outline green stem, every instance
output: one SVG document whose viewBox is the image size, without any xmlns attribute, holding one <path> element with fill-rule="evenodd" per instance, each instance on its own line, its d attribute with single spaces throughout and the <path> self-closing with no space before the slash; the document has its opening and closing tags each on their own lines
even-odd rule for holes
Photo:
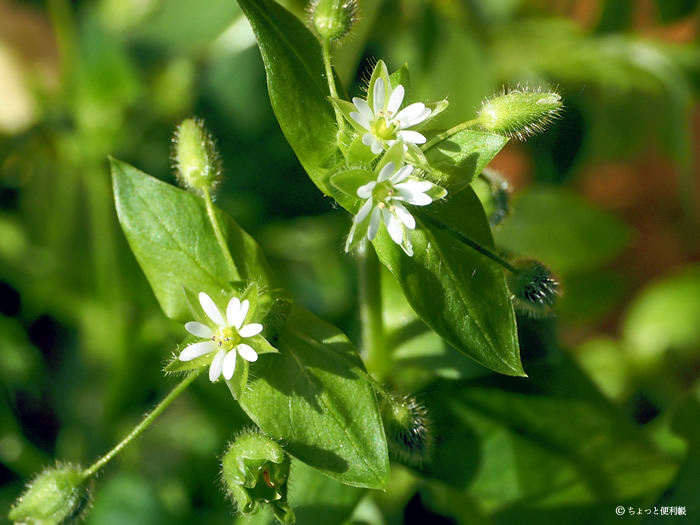
<svg viewBox="0 0 700 525">
<path fill-rule="evenodd" d="M 367 368 L 381 382 L 389 370 L 391 365 L 390 356 L 387 350 L 384 331 L 382 311 L 381 282 L 381 268 L 376 254 L 372 245 L 368 243 L 359 255 L 359 294 L 363 341 L 367 359 Z"/>
<path fill-rule="evenodd" d="M 216 215 L 211 195 L 208 188 L 203 188 L 203 197 L 206 207 L 208 216 L 219 245 L 229 267 L 233 275 L 233 280 L 241 280 L 241 277 L 233 260 Z"/>
<path fill-rule="evenodd" d="M 321 42 L 323 59 L 326 77 L 331 97 L 338 99 L 338 95 L 332 65 L 330 49 L 330 41 L 326 39 Z M 335 115 L 338 127 L 341 133 L 345 131 L 345 121 L 343 116 L 339 110 L 334 106 Z"/>
<path fill-rule="evenodd" d="M 87 478 L 95 474 L 104 466 L 116 456 L 147 428 L 201 373 L 206 368 L 204 367 L 186 376 L 183 381 L 178 385 L 150 412 L 143 419 L 124 439 L 111 450 L 99 459 L 89 467 L 83 471 L 82 475 Z"/>
<path fill-rule="evenodd" d="M 420 217 L 438 228 L 449 233 L 463 243 L 500 265 L 507 270 L 517 275 L 521 272 L 505 260 L 491 251 L 454 228 L 450 225 L 445 223 L 426 213 Z"/>
<path fill-rule="evenodd" d="M 421 147 L 422 151 L 426 151 L 435 145 L 444 140 L 458 133 L 463 130 L 471 128 L 475 126 L 479 123 L 479 119 L 472 119 L 472 120 L 462 123 L 441 133 L 437 135 L 427 142 Z"/>
</svg>

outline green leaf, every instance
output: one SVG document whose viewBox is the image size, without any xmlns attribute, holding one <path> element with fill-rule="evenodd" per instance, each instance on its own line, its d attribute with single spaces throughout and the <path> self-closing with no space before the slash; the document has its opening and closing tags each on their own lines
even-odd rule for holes
<svg viewBox="0 0 700 525">
<path fill-rule="evenodd" d="M 289 453 L 330 477 L 349 485 L 378 489 L 385 488 L 390 473 L 386 441 L 374 393 L 366 378 L 362 362 L 353 347 L 344 334 L 305 311 L 294 307 L 275 344 L 281 353 L 262 357 L 253 367 L 250 382 L 240 402 L 245 411 L 265 433 L 284 442 Z"/>
<path fill-rule="evenodd" d="M 329 93 L 319 42 L 298 18 L 272 0 L 238 0 L 239 5 L 250 22 L 258 42 L 266 71 L 268 87 L 272 108 L 287 140 L 312 180 L 325 194 L 329 194 L 329 171 L 339 163 L 341 158 L 337 143 L 337 126 L 332 105 L 328 100 Z"/>
<path fill-rule="evenodd" d="M 183 287 L 198 292 L 205 292 L 215 299 L 223 291 L 232 292 L 232 281 L 256 281 L 262 285 L 271 283 L 268 267 L 260 247 L 226 214 L 217 210 L 216 215 L 236 267 L 232 268 L 228 265 L 209 220 L 203 200 L 192 194 L 154 178 L 121 161 L 112 158 L 111 163 L 116 208 L 119 220 L 130 246 L 149 282 L 163 310 L 168 317 L 183 322 L 193 320 Z"/>
<path fill-rule="evenodd" d="M 446 188 L 449 194 L 455 194 L 471 183 L 474 178 L 478 175 L 503 147 L 509 140 L 505 137 L 492 133 L 469 130 L 463 130 L 439 142 L 425 151 L 425 156 L 432 169 L 432 175 L 436 178 L 435 182 Z"/>
<path fill-rule="evenodd" d="M 464 490 L 479 502 L 479 508 L 491 515 L 498 524 L 523 523 L 617 523 L 614 511 L 616 505 L 649 507 L 671 480 L 676 470 L 676 465 L 651 446 L 643 433 L 597 392 L 584 375 L 561 352 L 555 361 L 534 363 L 528 367 L 529 379 L 490 376 L 461 382 L 436 381 L 422 396 L 435 424 L 436 442 L 434 460 L 424 469 L 423 474 Z"/>
<path fill-rule="evenodd" d="M 456 348 L 483 365 L 503 374 L 524 375 L 520 360 L 515 318 L 503 271 L 500 266 L 460 241 L 452 234 L 436 226 L 434 221 L 442 221 L 461 234 L 492 250 L 493 246 L 489 225 L 480 202 L 470 187 L 455 196 L 448 197 L 444 203 L 434 204 L 424 210 L 413 208 L 418 228 L 410 233 L 415 255 L 409 258 L 390 238 L 385 227 L 380 228 L 379 235 L 373 242 L 380 260 L 392 273 L 399 282 L 408 301 L 425 323 Z"/>
<path fill-rule="evenodd" d="M 628 227 L 613 215 L 597 208 L 569 190 L 557 187 L 538 186 L 530 188 L 514 197 L 512 206 L 513 212 L 495 233 L 496 242 L 500 246 L 516 253 L 536 256 L 556 271 L 565 274 L 583 273 L 598 268 L 621 252 L 631 239 L 631 233 Z"/>
</svg>

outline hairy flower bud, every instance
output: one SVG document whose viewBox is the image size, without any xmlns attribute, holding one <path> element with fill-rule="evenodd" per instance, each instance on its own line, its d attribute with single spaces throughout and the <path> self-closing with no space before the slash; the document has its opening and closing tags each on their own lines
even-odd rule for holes
<svg viewBox="0 0 700 525">
<path fill-rule="evenodd" d="M 308 7 L 308 14 L 309 22 L 314 33 L 323 41 L 331 41 L 338 42 L 347 36 L 350 32 L 353 26 L 357 21 L 358 6 L 356 0 L 311 0 Z"/>
<path fill-rule="evenodd" d="M 542 92 L 538 90 L 533 91 L 526 89 L 517 88 L 511 91 L 484 101 L 477 117 L 479 124 L 483 129 L 523 141 L 534 134 L 543 132 L 552 121 L 559 117 L 563 106 L 560 95 L 555 92 Z"/>
<path fill-rule="evenodd" d="M 91 500 L 91 489 L 89 481 L 84 476 L 80 467 L 76 465 L 66 464 L 60 464 L 44 471 L 28 484 L 26 489 L 9 512 L 9 519 L 16 522 L 32 524 L 56 524 L 65 523 L 77 517 L 88 508 Z"/>
<path fill-rule="evenodd" d="M 520 259 L 510 263 L 518 271 L 507 273 L 507 282 L 512 295 L 513 304 L 517 311 L 534 318 L 546 317 L 552 314 L 552 309 L 561 293 L 559 281 L 547 267 L 538 261 L 530 259 Z"/>
<path fill-rule="evenodd" d="M 382 417 L 384 424 L 390 456 L 395 461 L 410 466 L 419 467 L 428 462 L 431 456 L 433 443 L 432 425 L 426 408 L 412 396 L 402 396 L 391 392 L 384 400 L 382 407 Z"/>
<path fill-rule="evenodd" d="M 220 178 L 222 170 L 220 157 L 213 138 L 200 119 L 187 118 L 177 128 L 172 140 L 173 144 L 172 153 L 173 168 L 180 183 L 187 189 L 196 193 L 202 194 L 206 191 L 213 191 Z"/>
<path fill-rule="evenodd" d="M 236 437 L 229 447 L 222 460 L 222 478 L 228 493 L 243 515 L 255 514 L 262 507 L 267 506 L 271 508 L 277 520 L 284 524 L 295 523 L 295 516 L 287 502 L 287 481 L 290 469 L 290 459 L 278 443 L 254 430 L 246 430 Z"/>
<path fill-rule="evenodd" d="M 510 213 L 510 186 L 507 180 L 498 172 L 490 168 L 484 168 L 481 174 L 472 184 L 472 186 L 481 201 L 488 216 L 491 226 L 495 226 L 501 223 Z"/>
</svg>

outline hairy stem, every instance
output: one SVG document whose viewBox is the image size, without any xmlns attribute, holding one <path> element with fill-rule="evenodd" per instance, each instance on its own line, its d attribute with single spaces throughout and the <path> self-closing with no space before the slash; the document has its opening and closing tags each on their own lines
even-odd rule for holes
<svg viewBox="0 0 700 525">
<path fill-rule="evenodd" d="M 203 191 L 203 197 L 206 206 L 208 217 L 213 229 L 219 245 L 229 267 L 233 275 L 233 280 L 241 280 L 241 277 L 235 264 L 232 258 L 227 244 L 222 231 L 221 227 L 217 218 L 209 189 L 206 187 Z"/>
<path fill-rule="evenodd" d="M 321 42 L 323 59 L 326 77 L 331 97 L 338 99 L 338 95 L 332 65 L 330 46 L 330 41 L 326 39 Z M 343 116 L 339 110 L 334 105 L 334 109 L 337 123 L 340 133 L 344 132 L 345 128 L 345 122 Z"/>
<path fill-rule="evenodd" d="M 444 140 L 466 129 L 470 129 L 478 124 L 478 119 L 472 119 L 472 120 L 462 123 L 441 133 L 437 135 L 427 142 L 421 147 L 422 151 L 426 151 L 435 145 Z"/>
<path fill-rule="evenodd" d="M 118 444 L 89 467 L 83 471 L 82 475 L 86 478 L 90 477 L 96 473 L 124 449 L 148 427 L 194 380 L 205 368 L 205 366 L 185 377 L 182 382 L 173 389 L 152 411 L 148 413 L 138 425 Z"/>
<path fill-rule="evenodd" d="M 390 356 L 386 344 L 383 322 L 382 311 L 381 282 L 381 268 L 376 254 L 372 245 L 368 242 L 359 255 L 359 296 L 361 316 L 363 342 L 367 360 L 366 359 L 367 369 L 381 382 L 391 367 Z"/>
</svg>

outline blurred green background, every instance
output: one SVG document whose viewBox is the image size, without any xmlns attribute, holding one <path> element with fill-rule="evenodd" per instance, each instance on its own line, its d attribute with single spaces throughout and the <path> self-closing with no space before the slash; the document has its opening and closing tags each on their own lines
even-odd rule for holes
<svg viewBox="0 0 700 525">
<path fill-rule="evenodd" d="M 259 241 L 294 299 L 359 340 L 354 262 L 341 251 L 351 220 L 309 182 L 277 126 L 267 98 L 264 69 L 252 34 L 233 0 L 164 0 L 24 1 L 0 0 L 0 445 L 0 509 L 7 509 L 29 477 L 54 458 L 88 464 L 118 441 L 174 383 L 161 370 L 185 332 L 161 312 L 118 227 L 112 199 L 107 157 L 112 155 L 171 183 L 170 136 L 180 119 L 193 115 L 204 118 L 220 145 L 226 176 L 216 201 Z M 493 230 L 499 249 L 541 259 L 561 277 L 566 293 L 557 310 L 557 338 L 601 392 L 665 454 L 687 468 L 700 456 L 700 430 L 675 426 L 686 441 L 673 437 L 668 425 L 679 412 L 682 421 L 698 417 L 697 382 L 700 371 L 700 181 L 696 151 L 700 143 L 698 1 L 686 0 L 374 0 L 361 2 L 361 17 L 353 38 L 335 53 L 338 72 L 352 95 L 360 95 L 369 60 L 383 58 L 393 70 L 408 62 L 414 98 L 435 100 L 447 96 L 451 104 L 441 121 L 446 127 L 472 118 L 482 99 L 508 86 L 554 87 L 562 93 L 567 110 L 546 134 L 506 146 L 492 164 L 514 187 L 512 215 Z M 94 509 L 87 523 L 191 523 L 230 523 L 232 513 L 218 486 L 218 459 L 227 440 L 247 420 L 224 390 L 198 380 L 142 439 L 101 475 Z M 431 512 L 451 517 L 445 523 L 467 523 L 443 491 L 426 493 L 397 468 L 396 490 L 358 508 L 356 519 L 369 523 L 417 523 Z M 482 373 L 426 333 L 412 343 L 398 353 L 395 382 L 412 391 L 437 378 L 460 379 Z M 403 323 L 400 297 L 387 312 L 388 325 Z M 676 486 L 692 495 L 694 487 L 680 471 Z M 304 1 L 280 2 L 303 17 Z M 341 507 L 341 520 L 358 500 L 352 496 Z M 435 359 L 425 361 L 423 353 L 435 346 Z"/>
</svg>

